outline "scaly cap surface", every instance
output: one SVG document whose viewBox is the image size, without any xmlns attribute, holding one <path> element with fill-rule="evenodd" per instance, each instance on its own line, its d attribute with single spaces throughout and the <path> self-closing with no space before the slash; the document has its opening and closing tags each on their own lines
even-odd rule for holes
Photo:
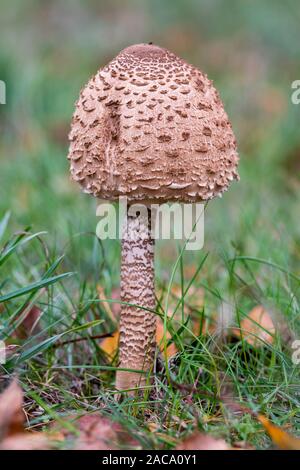
<svg viewBox="0 0 300 470">
<path fill-rule="evenodd" d="M 205 201 L 223 193 L 233 179 L 238 179 L 237 167 L 238 159 L 234 134 L 218 93 L 205 74 L 167 50 L 151 44 L 140 44 L 126 48 L 113 60 L 93 77 L 81 92 L 73 117 L 70 135 L 69 158 L 71 162 L 71 173 L 74 180 L 79 182 L 86 192 L 103 199 L 114 200 L 121 196 L 127 196 L 130 202 L 147 201 L 160 203 L 170 201 L 188 202 Z"/>
</svg>

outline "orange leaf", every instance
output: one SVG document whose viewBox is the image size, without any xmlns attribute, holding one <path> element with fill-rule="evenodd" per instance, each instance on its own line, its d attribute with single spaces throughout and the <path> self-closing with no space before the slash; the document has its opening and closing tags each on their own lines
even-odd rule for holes
<svg viewBox="0 0 300 470">
<path fill-rule="evenodd" d="M 276 446 L 283 450 L 300 450 L 300 439 L 295 437 L 284 431 L 277 426 L 271 423 L 266 417 L 262 415 L 258 415 L 257 418 L 260 421 Z"/>
<path fill-rule="evenodd" d="M 100 346 L 103 352 L 104 351 L 110 358 L 114 357 L 118 349 L 119 337 L 119 331 L 115 331 L 112 335 L 111 337 L 108 337 L 101 341 Z"/>
<path fill-rule="evenodd" d="M 233 335 L 239 338 L 243 337 L 246 342 L 251 345 L 255 347 L 262 346 L 264 342 L 272 344 L 274 340 L 275 328 L 273 321 L 269 313 L 265 310 L 263 306 L 260 305 L 253 308 L 247 316 L 241 322 L 240 329 L 236 328 L 232 329 Z"/>
<path fill-rule="evenodd" d="M 164 336 L 164 326 L 162 320 L 158 319 L 157 321 L 156 336 L 156 343 L 159 345 L 161 352 L 164 352 L 164 344 L 163 340 Z M 169 358 L 176 354 L 178 351 L 175 344 L 171 343 L 167 348 L 167 358 Z M 167 330 L 166 335 L 166 340 L 168 343 L 168 341 L 171 337 L 170 333 Z"/>
</svg>

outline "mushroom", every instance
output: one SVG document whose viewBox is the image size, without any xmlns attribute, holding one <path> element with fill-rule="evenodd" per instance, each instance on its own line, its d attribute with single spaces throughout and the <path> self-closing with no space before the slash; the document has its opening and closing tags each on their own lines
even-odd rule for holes
<svg viewBox="0 0 300 470">
<path fill-rule="evenodd" d="M 129 206 L 127 218 L 127 227 L 122 238 L 120 341 L 119 356 L 120 370 L 117 371 L 116 386 L 117 390 L 134 389 L 145 384 L 154 362 L 156 325 L 154 283 L 154 242 L 149 232 L 151 222 L 150 209 L 144 218 L 134 212 L 130 214 L 131 204 L 139 203 L 149 205 L 175 201 L 189 203 L 208 200 L 221 195 L 229 186 L 233 179 L 238 179 L 237 167 L 238 159 L 234 134 L 218 93 L 205 74 L 166 49 L 150 44 L 137 44 L 125 49 L 105 67 L 99 70 L 83 89 L 77 102 L 69 136 L 70 144 L 69 155 L 72 178 L 79 182 L 86 192 L 105 200 L 116 201 L 122 196 L 126 196 Z"/>
</svg>

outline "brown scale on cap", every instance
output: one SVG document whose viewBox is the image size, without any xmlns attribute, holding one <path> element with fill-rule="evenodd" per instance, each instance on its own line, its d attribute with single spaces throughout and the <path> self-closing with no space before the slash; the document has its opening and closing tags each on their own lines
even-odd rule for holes
<svg viewBox="0 0 300 470">
<path fill-rule="evenodd" d="M 103 199 L 114 200 L 121 196 L 127 196 L 130 201 L 156 202 L 177 201 L 188 202 L 205 201 L 223 193 L 234 178 L 238 179 L 237 167 L 238 159 L 234 134 L 218 93 L 206 75 L 167 50 L 154 45 L 141 44 L 126 48 L 112 61 L 95 75 L 81 92 L 72 121 L 69 155 L 72 177 L 82 185 L 85 191 Z"/>
</svg>

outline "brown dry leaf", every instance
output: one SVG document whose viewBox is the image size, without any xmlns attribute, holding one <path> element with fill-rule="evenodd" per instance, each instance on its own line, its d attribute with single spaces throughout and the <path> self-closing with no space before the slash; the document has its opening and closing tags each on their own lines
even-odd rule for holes
<svg viewBox="0 0 300 470">
<path fill-rule="evenodd" d="M 38 450 L 49 449 L 51 446 L 49 439 L 44 433 L 34 433 L 24 431 L 25 415 L 22 408 L 23 402 L 23 393 L 16 378 L 11 383 L 0 396 L 0 450 Z"/>
<path fill-rule="evenodd" d="M 300 450 L 300 439 L 295 437 L 284 431 L 280 428 L 269 421 L 266 417 L 262 415 L 258 415 L 257 418 L 263 426 L 271 438 L 275 445 L 279 448 L 283 450 Z"/>
<path fill-rule="evenodd" d="M 23 393 L 16 379 L 14 379 L 8 387 L 4 391 L 0 396 L 0 439 L 23 431 L 24 427 L 25 416 L 22 408 L 23 398 Z"/>
<path fill-rule="evenodd" d="M 32 433 L 28 432 L 28 433 L 22 432 L 24 433 L 19 433 L 5 438 L 0 444 L 0 450 L 45 450 L 51 448 L 50 442 L 48 438 L 45 434 L 41 433 Z"/>
<path fill-rule="evenodd" d="M 99 415 L 94 414 L 92 415 L 87 415 L 80 418 L 75 423 L 78 428 L 80 435 L 75 445 L 75 449 L 80 450 L 105 450 L 116 449 L 116 445 L 117 437 L 116 433 L 112 426 L 112 423 L 106 418 L 104 418 Z"/>
<path fill-rule="evenodd" d="M 226 442 L 226 441 L 222 439 L 218 439 L 200 432 L 196 432 L 189 437 L 176 447 L 176 450 L 228 450 L 232 449 Z"/>
<path fill-rule="evenodd" d="M 37 306 L 33 305 L 29 310 L 21 324 L 17 327 L 12 336 L 19 339 L 27 339 L 29 336 L 37 334 L 40 330 L 39 320 L 41 316 L 41 310 Z M 23 311 L 21 315 L 24 313 Z"/>
<path fill-rule="evenodd" d="M 269 313 L 265 310 L 263 306 L 260 305 L 253 308 L 247 316 L 241 322 L 240 329 L 234 327 L 232 330 L 233 335 L 239 338 L 243 337 L 244 340 L 249 344 L 255 347 L 259 347 L 266 343 L 272 344 L 274 341 L 275 327 L 272 319 Z"/>
<path fill-rule="evenodd" d="M 130 446 L 137 446 L 138 445 L 136 441 L 132 440 L 125 430 L 118 424 L 111 421 L 107 418 L 102 416 L 98 413 L 91 414 L 85 415 L 77 419 L 75 416 L 71 417 L 71 423 L 79 433 L 79 437 L 75 438 L 74 450 L 114 450 L 118 449 L 120 444 L 122 445 L 125 443 L 127 447 Z M 59 432 L 65 437 L 69 439 L 75 436 L 70 431 L 65 428 Z"/>
</svg>

